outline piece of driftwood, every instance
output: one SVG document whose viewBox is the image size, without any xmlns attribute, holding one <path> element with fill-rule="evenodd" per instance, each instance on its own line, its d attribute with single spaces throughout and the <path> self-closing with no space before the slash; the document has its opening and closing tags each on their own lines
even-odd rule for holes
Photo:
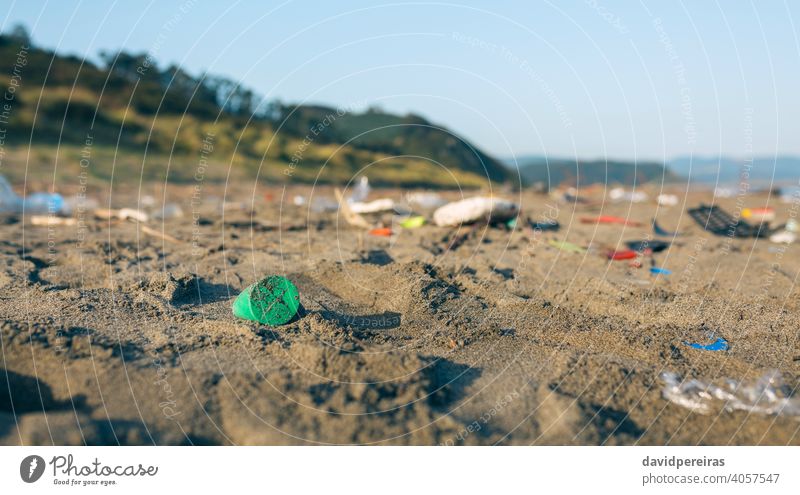
<svg viewBox="0 0 800 495">
<path fill-rule="evenodd" d="M 32 225 L 39 226 L 73 226 L 77 224 L 77 220 L 74 218 L 69 218 L 59 217 L 47 215 L 31 215 L 31 221 Z"/>
<path fill-rule="evenodd" d="M 361 215 L 356 213 L 351 210 L 341 191 L 337 188 L 334 192 L 339 203 L 339 209 L 346 222 L 352 226 L 368 229 L 373 227 Z"/>
<path fill-rule="evenodd" d="M 143 224 L 140 225 L 142 232 L 148 235 L 162 239 L 168 242 L 178 244 L 183 243 L 179 239 L 154 229 Z"/>
</svg>

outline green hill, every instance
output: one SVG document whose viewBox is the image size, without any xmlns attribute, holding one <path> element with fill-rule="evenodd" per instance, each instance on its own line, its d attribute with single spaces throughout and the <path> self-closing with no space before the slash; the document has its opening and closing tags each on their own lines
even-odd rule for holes
<svg viewBox="0 0 800 495">
<path fill-rule="evenodd" d="M 358 149 L 377 152 L 389 155 L 405 155 L 419 157 L 449 169 L 455 168 L 499 182 L 510 180 L 511 176 L 508 170 L 498 162 L 455 134 L 416 115 L 399 116 L 372 109 L 362 113 L 346 113 L 339 115 L 336 109 L 322 106 L 305 106 L 280 108 L 278 119 L 284 123 L 284 129 L 296 135 L 313 126 L 315 122 L 321 122 L 328 114 L 336 117 L 322 134 L 330 142 L 345 143 Z"/>
<path fill-rule="evenodd" d="M 0 94 L 12 96 L 5 120 L 0 119 L 2 150 L 0 173 L 16 178 L 25 172 L 67 178 L 81 173 L 81 158 L 91 154 L 91 165 L 84 170 L 93 177 L 109 179 L 113 169 L 114 179 L 194 181 L 201 156 L 209 165 L 204 168 L 204 180 L 224 180 L 230 175 L 252 180 L 255 176 L 273 182 L 346 182 L 364 170 L 375 185 L 450 187 L 482 187 L 490 179 L 499 183 L 512 179 L 508 169 L 456 135 L 415 115 L 399 116 L 377 111 L 349 113 L 321 106 L 292 106 L 264 100 L 255 92 L 229 79 L 205 74 L 194 76 L 175 66 L 161 68 L 147 54 L 101 53 L 99 64 L 37 48 L 20 27 L 0 36 Z"/>
</svg>

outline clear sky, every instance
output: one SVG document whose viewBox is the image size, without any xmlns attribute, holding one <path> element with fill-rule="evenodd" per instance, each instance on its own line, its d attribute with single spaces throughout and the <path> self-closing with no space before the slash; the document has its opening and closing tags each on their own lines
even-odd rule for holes
<svg viewBox="0 0 800 495">
<path fill-rule="evenodd" d="M 684 154 L 734 156 L 800 154 L 800 4 L 786 1 L 649 1 L 576 0 L 571 2 L 503 1 L 464 2 L 262 1 L 223 2 L 207 0 L 116 2 L 112 1 L 0 0 L 2 31 L 21 21 L 29 28 L 37 45 L 96 60 L 99 50 L 150 51 L 162 64 L 177 63 L 193 74 L 205 70 L 238 79 L 267 97 L 290 102 L 311 102 L 360 108 L 376 104 L 392 112 L 415 112 L 452 129 L 496 156 L 540 154 L 586 158 L 667 159 Z"/>
</svg>

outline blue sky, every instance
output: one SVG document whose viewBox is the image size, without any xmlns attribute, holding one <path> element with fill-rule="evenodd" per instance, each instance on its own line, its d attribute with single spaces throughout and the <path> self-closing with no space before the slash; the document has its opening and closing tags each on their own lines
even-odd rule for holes
<svg viewBox="0 0 800 495">
<path fill-rule="evenodd" d="M 363 108 L 375 104 L 393 112 L 415 112 L 449 128 L 496 156 L 540 154 L 586 158 L 667 159 L 680 155 L 768 156 L 800 153 L 800 33 L 800 6 L 783 1 L 747 2 L 621 2 L 606 0 L 563 2 L 382 2 L 354 1 L 320 2 L 223 2 L 203 0 L 133 2 L 2 0 L 2 31 L 19 22 L 28 26 L 37 45 L 96 60 L 99 50 L 149 51 L 163 64 L 176 63 L 193 73 L 208 71 L 238 79 L 269 98 Z"/>
</svg>

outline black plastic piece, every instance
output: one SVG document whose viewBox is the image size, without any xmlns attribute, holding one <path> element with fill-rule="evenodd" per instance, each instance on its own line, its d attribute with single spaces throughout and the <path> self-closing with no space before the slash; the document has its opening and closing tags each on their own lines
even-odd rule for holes
<svg viewBox="0 0 800 495">
<path fill-rule="evenodd" d="M 625 242 L 629 249 L 642 253 L 648 250 L 652 252 L 660 252 L 666 250 L 671 244 L 668 242 L 652 239 L 653 240 L 631 241 Z"/>
<path fill-rule="evenodd" d="M 751 225 L 740 219 L 737 220 L 721 208 L 716 206 L 701 205 L 701 206 L 688 210 L 688 214 L 702 227 L 706 230 L 716 235 L 745 238 L 752 237 L 764 237 L 770 235 L 776 229 L 770 229 L 768 223 L 763 223 L 756 226 Z"/>
</svg>

